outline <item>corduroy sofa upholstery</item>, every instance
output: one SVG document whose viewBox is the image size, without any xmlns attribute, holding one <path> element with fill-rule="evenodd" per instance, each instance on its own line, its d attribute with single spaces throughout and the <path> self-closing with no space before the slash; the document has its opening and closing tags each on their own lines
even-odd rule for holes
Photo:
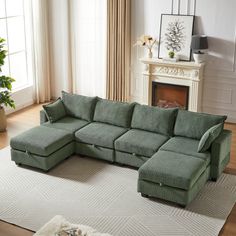
<svg viewBox="0 0 236 236">
<path fill-rule="evenodd" d="M 194 198 L 208 180 L 216 180 L 229 162 L 230 154 L 231 132 L 222 128 L 226 117 L 174 109 L 165 109 L 132 103 L 115 102 L 95 97 L 88 97 L 62 92 L 62 99 L 51 105 L 55 107 L 51 110 L 46 108 L 40 112 L 40 119 L 41 125 L 23 133 L 11 139 L 11 158 L 17 163 L 39 168 L 47 171 L 69 156 L 75 153 L 139 168 L 138 191 L 144 196 L 156 197 L 177 203 L 185 206 Z M 206 151 L 199 151 L 199 144 L 203 136 L 207 134 L 209 129 L 219 124 L 223 124 L 219 134 L 209 146 Z M 63 111 L 57 109 L 57 103 L 64 106 Z M 56 115 L 60 119 L 55 119 Z"/>
</svg>

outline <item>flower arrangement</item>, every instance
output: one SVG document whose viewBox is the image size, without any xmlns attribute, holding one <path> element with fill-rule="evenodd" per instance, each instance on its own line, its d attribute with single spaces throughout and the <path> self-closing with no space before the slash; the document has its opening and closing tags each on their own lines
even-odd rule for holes
<svg viewBox="0 0 236 236">
<path fill-rule="evenodd" d="M 139 37 L 134 45 L 134 46 L 138 46 L 145 47 L 149 50 L 148 55 L 149 58 L 152 58 L 152 49 L 155 44 L 158 44 L 158 41 L 151 36 L 149 35 L 143 35 Z"/>
</svg>

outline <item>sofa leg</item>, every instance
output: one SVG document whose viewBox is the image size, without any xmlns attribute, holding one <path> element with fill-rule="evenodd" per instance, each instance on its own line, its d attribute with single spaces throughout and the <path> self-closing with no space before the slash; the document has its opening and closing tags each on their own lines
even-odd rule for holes
<svg viewBox="0 0 236 236">
<path fill-rule="evenodd" d="M 212 181 L 216 182 L 217 180 L 217 178 L 211 178 L 211 182 Z"/>
<path fill-rule="evenodd" d="M 147 194 L 141 193 L 141 196 L 147 198 L 149 197 Z"/>
<path fill-rule="evenodd" d="M 180 204 L 178 204 L 179 207 L 184 209 L 185 207 L 186 209 L 186 205 Z"/>
<path fill-rule="evenodd" d="M 21 163 L 16 163 L 17 166 L 21 166 Z"/>
<path fill-rule="evenodd" d="M 125 165 L 121 163 L 115 163 L 117 166 L 124 167 Z"/>
</svg>

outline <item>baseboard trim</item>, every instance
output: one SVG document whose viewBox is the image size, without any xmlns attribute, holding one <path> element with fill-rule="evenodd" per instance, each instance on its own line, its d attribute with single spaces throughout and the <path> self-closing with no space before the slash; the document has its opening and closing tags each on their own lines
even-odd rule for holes
<svg viewBox="0 0 236 236">
<path fill-rule="evenodd" d="M 6 115 L 9 115 L 25 108 L 34 104 L 34 101 L 32 100 L 30 101 L 28 101 L 24 103 L 18 104 L 17 105 L 16 109 L 9 108 L 11 109 L 6 109 Z"/>
</svg>

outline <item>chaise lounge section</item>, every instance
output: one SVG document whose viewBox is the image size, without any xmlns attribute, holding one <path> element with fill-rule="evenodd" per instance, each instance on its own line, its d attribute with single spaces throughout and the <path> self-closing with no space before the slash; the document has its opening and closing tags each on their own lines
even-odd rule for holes
<svg viewBox="0 0 236 236">
<path fill-rule="evenodd" d="M 74 153 L 134 167 L 139 168 L 138 191 L 144 196 L 156 197 L 177 203 L 185 206 L 192 201 L 208 179 L 216 180 L 220 175 L 229 161 L 230 155 L 231 132 L 222 128 L 226 117 L 174 109 L 165 109 L 132 103 L 115 102 L 95 97 L 88 97 L 62 92 L 62 98 L 51 104 L 44 106 L 44 111 L 40 112 L 41 125 L 11 139 L 11 159 L 17 163 L 39 168 L 47 171 Z"/>
<path fill-rule="evenodd" d="M 178 153 L 167 151 L 159 151 L 139 169 L 138 190 L 143 195 L 149 196 L 156 197 L 177 203 L 184 206 L 193 200 L 199 191 L 204 185 L 209 178 L 210 168 L 209 164 L 209 160 L 204 160 L 190 156 Z"/>
</svg>

